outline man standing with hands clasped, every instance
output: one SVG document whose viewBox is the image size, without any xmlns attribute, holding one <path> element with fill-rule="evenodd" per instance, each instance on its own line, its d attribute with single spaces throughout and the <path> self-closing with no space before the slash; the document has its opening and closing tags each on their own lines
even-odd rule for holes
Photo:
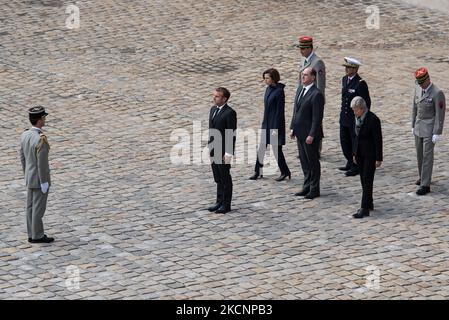
<svg viewBox="0 0 449 320">
<path fill-rule="evenodd" d="M 373 199 L 373 189 L 374 177 L 376 169 L 381 166 L 383 159 L 383 147 L 381 125 L 380 119 L 375 114 L 368 110 L 366 103 L 362 97 L 356 95 L 351 102 L 351 107 L 355 116 L 355 132 L 356 138 L 354 142 L 353 155 L 353 162 L 358 165 L 360 172 L 360 179 L 362 187 L 362 195 L 361 208 L 352 216 L 355 218 L 362 218 L 370 215 L 369 212 L 374 210 Z"/>
<path fill-rule="evenodd" d="M 42 220 L 46 209 L 47 200 L 50 183 L 50 172 L 48 156 L 50 147 L 46 137 L 43 132 L 42 128 L 45 124 L 45 119 L 48 114 L 42 106 L 38 106 L 28 109 L 29 117 L 32 127 L 21 134 L 21 141 L 20 156 L 27 188 L 27 206 L 26 208 L 27 222 L 28 242 L 35 243 L 49 243 L 54 241 L 54 238 L 48 237 L 44 234 L 44 228 Z"/>
<path fill-rule="evenodd" d="M 431 82 L 427 68 L 420 68 L 415 72 L 416 84 L 413 104 L 412 123 L 412 132 L 415 138 L 415 145 L 417 153 L 417 158 L 419 177 L 415 184 L 421 187 L 416 191 L 417 195 L 424 195 L 430 192 L 430 188 L 434 157 L 434 146 L 441 138 L 445 115 L 446 104 L 444 94 L 436 85 Z"/>
</svg>

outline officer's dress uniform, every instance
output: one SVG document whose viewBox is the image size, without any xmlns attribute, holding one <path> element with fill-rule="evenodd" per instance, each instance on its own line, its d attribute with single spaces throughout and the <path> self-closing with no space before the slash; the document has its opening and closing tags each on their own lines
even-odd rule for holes
<svg viewBox="0 0 449 320">
<path fill-rule="evenodd" d="M 48 183 L 48 187 L 51 184 L 50 175 L 49 159 L 48 159 L 50 147 L 46 137 L 41 129 L 34 127 L 22 133 L 20 155 L 27 188 L 27 200 L 26 211 L 28 239 L 40 239 L 44 238 L 44 228 L 42 219 L 45 213 L 48 195 L 48 191 L 44 194 L 41 189 L 41 184 Z"/>
<path fill-rule="evenodd" d="M 434 143 L 431 138 L 435 135 L 439 136 L 442 134 L 444 122 L 446 105 L 444 93 L 434 84 L 431 84 L 425 91 L 418 85 L 416 86 L 413 104 L 412 125 L 414 129 L 415 143 L 417 154 L 417 160 L 421 187 L 430 187 L 434 158 Z"/>
</svg>

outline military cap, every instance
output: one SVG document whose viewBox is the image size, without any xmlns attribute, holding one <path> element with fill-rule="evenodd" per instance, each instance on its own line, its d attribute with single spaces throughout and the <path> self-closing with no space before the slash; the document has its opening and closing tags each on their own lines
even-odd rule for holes
<svg viewBox="0 0 449 320">
<path fill-rule="evenodd" d="M 300 37 L 299 38 L 299 47 L 302 48 L 309 48 L 313 47 L 313 38 L 311 37 L 306 36 L 302 36 Z"/>
<path fill-rule="evenodd" d="M 344 62 L 343 66 L 348 67 L 357 68 L 362 65 L 362 63 L 356 59 L 351 57 L 344 57 L 345 63 Z"/>
<path fill-rule="evenodd" d="M 33 107 L 28 110 L 30 120 L 31 119 L 39 119 L 39 118 L 47 116 L 48 114 L 45 110 L 45 108 L 41 106 L 37 106 Z"/>
<path fill-rule="evenodd" d="M 415 74 L 415 78 L 416 78 L 418 84 L 422 84 L 427 81 L 430 77 L 427 69 L 423 67 L 417 70 L 416 70 Z"/>
</svg>

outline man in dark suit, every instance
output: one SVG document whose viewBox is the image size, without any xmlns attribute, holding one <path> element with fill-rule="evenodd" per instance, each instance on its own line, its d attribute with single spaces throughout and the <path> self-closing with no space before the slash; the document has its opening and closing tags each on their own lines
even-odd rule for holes
<svg viewBox="0 0 449 320">
<path fill-rule="evenodd" d="M 315 53 L 313 43 L 313 38 L 308 36 L 300 36 L 299 39 L 299 43 L 300 53 L 303 58 L 300 63 L 300 67 L 299 84 L 302 88 L 301 80 L 302 82 L 302 74 L 303 70 L 309 67 L 317 71 L 317 76 L 315 80 L 315 85 L 323 94 L 325 97 L 326 77 L 326 72 L 325 65 L 322 59 Z M 319 148 L 319 156 L 321 157 L 322 144 L 322 140 L 321 138 Z M 321 128 L 322 134 L 324 138 L 323 128 Z"/>
<path fill-rule="evenodd" d="M 359 167 L 353 162 L 352 151 L 355 138 L 354 124 L 355 122 L 354 114 L 350 106 L 352 99 L 357 96 L 361 96 L 364 100 L 368 109 L 370 109 L 371 103 L 367 82 L 361 78 L 358 73 L 359 66 L 363 65 L 357 60 L 350 57 L 345 57 L 345 63 L 342 65 L 345 66 L 346 74 L 342 79 L 342 102 L 340 116 L 340 140 L 343 153 L 347 161 L 346 166 L 337 169 L 344 171 L 346 176 L 354 176 L 359 174 Z"/>
<path fill-rule="evenodd" d="M 220 87 L 214 91 L 213 100 L 215 105 L 211 108 L 209 116 L 209 140 L 208 144 L 210 152 L 212 170 L 215 182 L 217 183 L 217 196 L 215 204 L 208 208 L 209 211 L 224 214 L 231 211 L 232 190 L 233 186 L 230 171 L 232 157 L 234 153 L 236 137 L 235 132 L 237 125 L 237 117 L 236 112 L 226 103 L 230 97 L 230 93 L 226 88 Z"/>
<path fill-rule="evenodd" d="M 355 127 L 354 129 L 356 137 L 353 148 L 353 160 L 358 166 L 360 170 L 360 178 L 363 191 L 361 207 L 353 216 L 355 218 L 362 218 L 369 215 L 369 211 L 374 210 L 373 201 L 373 188 L 374 176 L 376 168 L 381 166 L 383 159 L 381 123 L 379 119 L 375 114 L 368 110 L 366 103 L 362 97 L 358 96 L 351 101 L 351 107 L 355 116 Z"/>
<path fill-rule="evenodd" d="M 306 68 L 302 74 L 302 86 L 299 86 L 295 98 L 293 115 L 290 128 L 291 130 L 290 137 L 297 140 L 298 147 L 301 165 L 304 175 L 303 191 L 294 194 L 297 196 L 304 196 L 308 199 L 313 199 L 320 196 L 320 176 L 319 145 L 322 138 L 322 133 L 321 129 L 324 110 L 324 97 L 322 93 L 315 85 L 316 73 L 315 69 L 311 68 Z"/>
</svg>

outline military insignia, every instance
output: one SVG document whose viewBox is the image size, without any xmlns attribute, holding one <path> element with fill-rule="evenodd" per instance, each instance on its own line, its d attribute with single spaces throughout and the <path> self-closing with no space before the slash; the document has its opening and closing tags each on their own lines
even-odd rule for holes
<svg viewBox="0 0 449 320">
<path fill-rule="evenodd" d="M 355 89 L 348 89 L 348 92 L 351 93 L 355 93 Z"/>
<path fill-rule="evenodd" d="M 49 148 L 50 148 L 47 138 L 43 133 L 40 133 L 40 140 L 37 146 L 36 145 L 36 150 L 39 151 L 40 151 L 40 150 L 45 143 Z"/>
</svg>

